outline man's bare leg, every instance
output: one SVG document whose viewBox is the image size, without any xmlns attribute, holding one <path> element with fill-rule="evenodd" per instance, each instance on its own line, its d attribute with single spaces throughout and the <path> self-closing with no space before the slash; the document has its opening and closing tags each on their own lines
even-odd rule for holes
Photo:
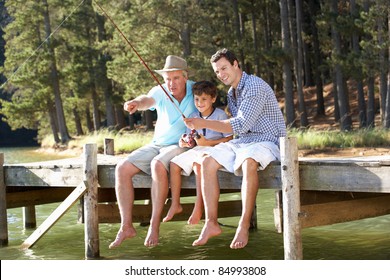
<svg viewBox="0 0 390 280">
<path fill-rule="evenodd" d="M 217 172 L 221 165 L 211 157 L 208 156 L 203 159 L 201 166 L 201 187 L 202 191 L 205 210 L 205 224 L 198 239 L 193 242 L 193 246 L 198 246 L 206 244 L 210 238 L 218 235 L 222 233 L 222 231 L 218 223 L 218 205 L 220 192 L 218 179 Z"/>
<path fill-rule="evenodd" d="M 152 197 L 152 215 L 148 232 L 144 242 L 144 246 L 150 247 L 157 246 L 159 241 L 159 231 L 161 220 L 162 213 L 168 193 L 168 173 L 164 166 L 161 162 L 157 160 L 153 160 L 151 164 L 152 174 L 152 187 L 151 191 Z"/>
<path fill-rule="evenodd" d="M 241 193 L 242 199 L 242 214 L 234 237 L 230 245 L 230 248 L 235 249 L 239 249 L 243 248 L 248 244 L 250 223 L 253 211 L 254 211 L 257 193 L 259 185 L 257 173 L 258 163 L 252 159 L 246 159 L 243 163 L 242 167 L 243 171 L 243 176 Z"/>
<path fill-rule="evenodd" d="M 167 214 L 165 218 L 164 216 L 163 222 L 167 222 L 173 218 L 175 214 L 181 213 L 183 209 L 180 203 L 181 181 L 181 173 L 182 169 L 176 164 L 171 162 L 170 165 L 170 176 L 171 196 L 172 202 Z"/>
<path fill-rule="evenodd" d="M 196 163 L 194 163 L 194 167 L 193 169 L 196 177 L 196 199 L 194 207 L 192 213 L 189 218 L 187 222 L 188 224 L 193 225 L 198 224 L 199 222 L 202 217 L 204 207 L 203 202 L 203 197 L 201 187 L 201 174 L 200 165 Z"/>
<path fill-rule="evenodd" d="M 132 223 L 132 213 L 134 198 L 134 191 L 132 181 L 133 176 L 139 172 L 140 170 L 130 162 L 124 160 L 117 164 L 115 172 L 115 187 L 119 210 L 121 218 L 121 225 L 119 230 L 115 239 L 109 246 L 110 249 L 120 246 L 123 241 L 127 239 L 132 238 L 136 236 L 136 231 Z"/>
</svg>

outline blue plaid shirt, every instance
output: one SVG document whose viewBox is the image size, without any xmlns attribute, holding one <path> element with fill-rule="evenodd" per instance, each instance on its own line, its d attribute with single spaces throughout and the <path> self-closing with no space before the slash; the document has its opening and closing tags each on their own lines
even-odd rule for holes
<svg viewBox="0 0 390 280">
<path fill-rule="evenodd" d="M 246 143 L 270 141 L 279 146 L 279 137 L 286 137 L 286 127 L 284 118 L 274 93 L 270 86 L 260 78 L 253 75 L 248 75 L 244 71 L 236 91 L 231 87 L 228 92 L 227 98 L 228 102 L 228 106 L 232 115 L 230 121 L 235 137 L 232 141 L 235 143 Z"/>
</svg>

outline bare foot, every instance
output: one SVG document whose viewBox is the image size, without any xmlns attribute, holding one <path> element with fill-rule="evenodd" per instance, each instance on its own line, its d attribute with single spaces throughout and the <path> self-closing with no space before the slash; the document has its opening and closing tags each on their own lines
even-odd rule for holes
<svg viewBox="0 0 390 280">
<path fill-rule="evenodd" d="M 200 220 L 202 217 L 203 211 L 202 209 L 198 209 L 194 208 L 192 213 L 187 222 L 187 224 L 192 225 L 198 224 Z"/>
<path fill-rule="evenodd" d="M 136 230 L 133 228 L 135 227 L 131 227 L 127 229 L 123 229 L 121 228 L 118 232 L 116 238 L 109 246 L 109 249 L 112 249 L 120 246 L 123 241 L 127 239 L 132 238 L 136 236 Z"/>
<path fill-rule="evenodd" d="M 249 239 L 249 230 L 245 228 L 239 227 L 238 227 L 236 231 L 236 233 L 230 245 L 230 248 L 233 249 L 240 249 L 244 248 L 247 244 Z"/>
<path fill-rule="evenodd" d="M 218 223 L 215 223 L 207 222 L 204 226 L 198 239 L 194 241 L 192 245 L 195 246 L 200 246 L 206 244 L 211 237 L 217 236 L 222 233 L 222 231 Z"/>
<path fill-rule="evenodd" d="M 144 245 L 147 247 L 153 247 L 158 245 L 159 239 L 159 231 L 153 230 L 154 229 L 150 226 L 148 230 L 148 232 L 144 242 Z"/>
<path fill-rule="evenodd" d="M 181 213 L 183 210 L 182 206 L 179 204 L 176 205 L 172 204 L 168 211 L 168 212 L 165 218 L 163 218 L 163 222 L 165 222 L 169 221 L 173 218 L 175 214 Z"/>
</svg>

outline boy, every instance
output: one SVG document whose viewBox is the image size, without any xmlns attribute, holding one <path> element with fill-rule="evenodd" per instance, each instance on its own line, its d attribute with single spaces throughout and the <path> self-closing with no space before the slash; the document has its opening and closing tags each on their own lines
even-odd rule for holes
<svg viewBox="0 0 390 280">
<path fill-rule="evenodd" d="M 192 213 L 188 220 L 188 224 L 196 224 L 200 221 L 203 211 L 203 200 L 202 193 L 200 189 L 200 162 L 206 151 L 209 146 L 214 146 L 220 143 L 230 141 L 233 137 L 231 133 L 224 133 L 218 132 L 208 129 L 199 129 L 194 133 L 187 129 L 187 134 L 183 135 L 179 142 L 179 146 L 189 148 L 193 147 L 191 141 L 196 141 L 196 146 L 177 156 L 172 159 L 170 165 L 170 179 L 172 199 L 172 203 L 167 215 L 163 220 L 164 223 L 172 219 L 174 215 L 182 211 L 182 207 L 180 203 L 181 175 L 190 176 L 193 170 L 196 176 L 197 196 L 194 208 Z M 194 102 L 198 112 L 193 113 L 189 118 L 199 118 L 215 120 L 224 120 L 228 118 L 227 114 L 221 109 L 213 107 L 217 97 L 217 93 L 216 86 L 212 83 L 208 81 L 201 81 L 194 84 L 192 88 L 194 97 Z M 194 135 L 194 140 L 188 141 L 188 135 Z"/>
</svg>

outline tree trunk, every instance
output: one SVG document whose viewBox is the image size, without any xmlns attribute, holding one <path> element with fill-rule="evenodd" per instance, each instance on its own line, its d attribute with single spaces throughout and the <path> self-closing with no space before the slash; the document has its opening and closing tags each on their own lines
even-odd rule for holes
<svg viewBox="0 0 390 280">
<path fill-rule="evenodd" d="M 375 126 L 375 114 L 376 110 L 375 99 L 375 78 L 371 76 L 367 78 L 369 79 L 368 80 L 367 85 L 368 89 L 367 108 L 367 126 L 371 128 L 374 128 Z"/>
<path fill-rule="evenodd" d="M 232 2 L 234 17 L 233 15 L 234 21 L 234 30 L 235 30 L 237 46 L 238 46 L 237 54 L 240 60 L 242 69 L 245 70 L 245 60 L 243 48 L 242 43 L 242 28 L 241 23 L 242 25 L 241 16 L 238 7 L 238 1 L 236 0 L 232 0 Z"/>
<path fill-rule="evenodd" d="M 387 58 L 388 58 L 387 62 L 388 66 L 387 71 L 387 80 L 388 84 L 387 88 L 386 107 L 385 113 L 384 128 L 389 129 L 390 127 L 390 45 L 389 43 L 388 50 L 388 54 Z M 390 43 L 390 12 L 388 12 L 388 40 Z"/>
<path fill-rule="evenodd" d="M 88 104 L 85 111 L 86 117 L 86 124 L 89 132 L 92 132 L 94 130 L 93 123 L 91 119 L 91 115 L 89 106 Z"/>
<path fill-rule="evenodd" d="M 283 64 L 283 86 L 285 94 L 285 110 L 286 122 L 288 127 L 294 127 L 295 125 L 294 99 L 293 93 L 293 89 L 291 65 L 291 54 L 290 56 L 291 48 L 291 43 L 289 26 L 288 17 L 288 9 L 287 0 L 280 0 L 279 5 L 280 3 L 281 23 L 282 47 L 284 51 L 285 57 Z"/>
<path fill-rule="evenodd" d="M 54 104 L 53 104 L 51 100 L 48 103 L 48 111 L 50 123 L 50 125 L 55 143 L 60 143 L 61 141 L 58 134 L 59 133 L 58 126 L 57 117 Z"/>
<path fill-rule="evenodd" d="M 358 66 L 356 70 L 357 72 L 357 76 L 356 80 L 357 82 L 358 102 L 358 106 L 359 128 L 363 128 L 367 126 L 367 125 L 366 102 L 365 101 L 364 91 L 362 78 L 363 78 L 362 72 L 360 66 Z M 359 44 L 359 40 L 358 35 L 356 31 L 355 30 L 352 36 L 352 47 L 353 51 L 356 55 L 356 57 L 360 57 L 361 54 Z M 351 0 L 350 3 L 350 9 L 352 17 L 354 18 L 358 17 L 355 0 Z"/>
<path fill-rule="evenodd" d="M 74 118 L 75 125 L 76 129 L 76 134 L 77 136 L 84 135 L 83 128 L 82 130 L 81 119 L 78 110 L 77 106 L 76 104 L 72 110 L 72 111 Z M 73 90 L 70 90 L 70 96 L 73 97 L 74 97 L 74 93 Z"/>
<path fill-rule="evenodd" d="M 387 94 L 387 72 L 386 53 L 386 49 L 383 47 L 381 47 L 379 51 L 379 82 L 380 104 L 380 110 L 381 122 L 384 127 L 385 119 L 386 106 L 387 100 L 386 102 Z M 384 26 L 385 22 L 384 17 L 386 16 L 383 14 L 377 18 L 378 32 L 378 46 L 384 46 L 385 42 L 384 38 L 385 34 Z"/>
<path fill-rule="evenodd" d="M 152 117 L 153 115 L 151 111 L 150 110 L 146 110 L 145 112 L 144 110 L 145 123 L 146 127 L 144 128 L 147 130 L 152 130 L 154 129 L 153 122 L 153 117 Z"/>
<path fill-rule="evenodd" d="M 262 13 L 265 20 L 263 26 L 264 40 L 264 44 L 266 49 L 271 49 L 272 47 L 272 38 L 270 30 L 270 21 L 268 9 L 268 2 L 264 2 L 263 5 Z M 274 73 L 272 70 L 273 67 L 271 62 L 267 60 L 266 65 L 267 65 L 266 74 L 266 80 L 271 87 L 271 88 L 275 90 L 275 82 Z"/>
<path fill-rule="evenodd" d="M 119 130 L 125 127 L 126 125 L 125 117 L 124 114 L 123 110 L 123 106 L 119 104 L 117 104 L 113 107 L 115 107 L 116 125 L 118 130 Z M 132 129 L 134 129 L 134 124 L 133 127 Z"/>
<path fill-rule="evenodd" d="M 251 7 L 252 7 L 251 11 L 252 31 L 253 42 L 254 60 L 254 74 L 258 76 L 260 76 L 260 66 L 259 57 L 258 55 L 259 51 L 257 37 L 256 21 L 256 17 L 255 13 L 256 9 L 255 5 L 254 0 L 252 0 L 251 3 Z"/>
<path fill-rule="evenodd" d="M 334 69 L 336 77 L 336 85 L 337 89 L 339 106 L 340 112 L 340 129 L 343 131 L 350 131 L 352 128 L 352 122 L 350 114 L 348 108 L 349 107 L 348 100 L 347 92 L 345 90 L 345 82 L 343 73 L 342 68 L 338 60 L 341 55 L 341 38 L 336 25 L 336 18 L 333 18 L 332 23 L 332 33 L 334 57 Z M 332 0 L 331 10 L 334 15 L 338 15 L 338 7 L 337 9 L 338 1 L 336 0 Z"/>
<path fill-rule="evenodd" d="M 321 116 L 325 116 L 325 108 L 323 90 L 322 74 L 320 68 L 322 63 L 320 45 L 318 36 L 318 32 L 317 25 L 315 19 L 313 15 L 310 15 L 310 21 L 311 29 L 313 36 L 314 61 L 314 72 L 316 88 L 316 104 L 317 106 L 316 111 L 317 115 Z M 321 10 L 317 6 L 314 0 L 309 0 L 310 10 L 313 13 L 317 14 L 318 10 Z"/>
<path fill-rule="evenodd" d="M 107 62 L 111 60 L 111 56 L 107 53 L 100 53 L 98 61 L 99 61 L 99 80 L 103 88 L 105 104 L 107 127 L 114 127 L 116 124 L 116 120 L 115 116 L 114 107 L 112 100 L 113 91 L 111 79 L 107 79 Z M 98 33 L 98 41 L 103 42 L 106 38 L 106 32 L 104 26 L 104 17 L 96 13 L 96 18 Z"/>
<path fill-rule="evenodd" d="M 301 0 L 295 0 L 296 12 L 296 40 L 297 44 L 296 61 L 296 72 L 297 88 L 299 104 L 300 126 L 305 128 L 309 126 L 307 115 L 306 107 L 304 98 L 303 85 L 303 56 L 302 23 L 301 25 L 302 19 L 302 13 Z"/>
<path fill-rule="evenodd" d="M 55 105 L 57 117 L 59 131 L 61 136 L 61 142 L 64 143 L 68 142 L 71 138 L 69 135 L 64 114 L 60 90 L 58 74 L 56 62 L 55 51 L 53 46 L 48 38 L 47 43 L 50 59 L 50 74 L 54 95 Z M 45 29 L 46 39 L 51 35 L 51 26 L 49 14 L 49 9 L 48 5 L 47 0 L 43 0 L 44 10 L 43 8 L 43 13 Z"/>
<path fill-rule="evenodd" d="M 97 86 L 96 83 L 97 79 L 96 72 L 94 66 L 94 57 L 92 53 L 93 52 L 88 52 L 87 59 L 88 67 L 89 85 L 91 93 L 92 102 L 93 110 L 93 120 L 94 130 L 99 130 L 101 126 L 100 123 L 100 115 L 99 106 L 100 102 L 97 90 Z M 93 45 L 92 40 L 90 29 L 91 28 L 87 27 L 88 45 L 88 46 L 91 50 Z"/>
</svg>

